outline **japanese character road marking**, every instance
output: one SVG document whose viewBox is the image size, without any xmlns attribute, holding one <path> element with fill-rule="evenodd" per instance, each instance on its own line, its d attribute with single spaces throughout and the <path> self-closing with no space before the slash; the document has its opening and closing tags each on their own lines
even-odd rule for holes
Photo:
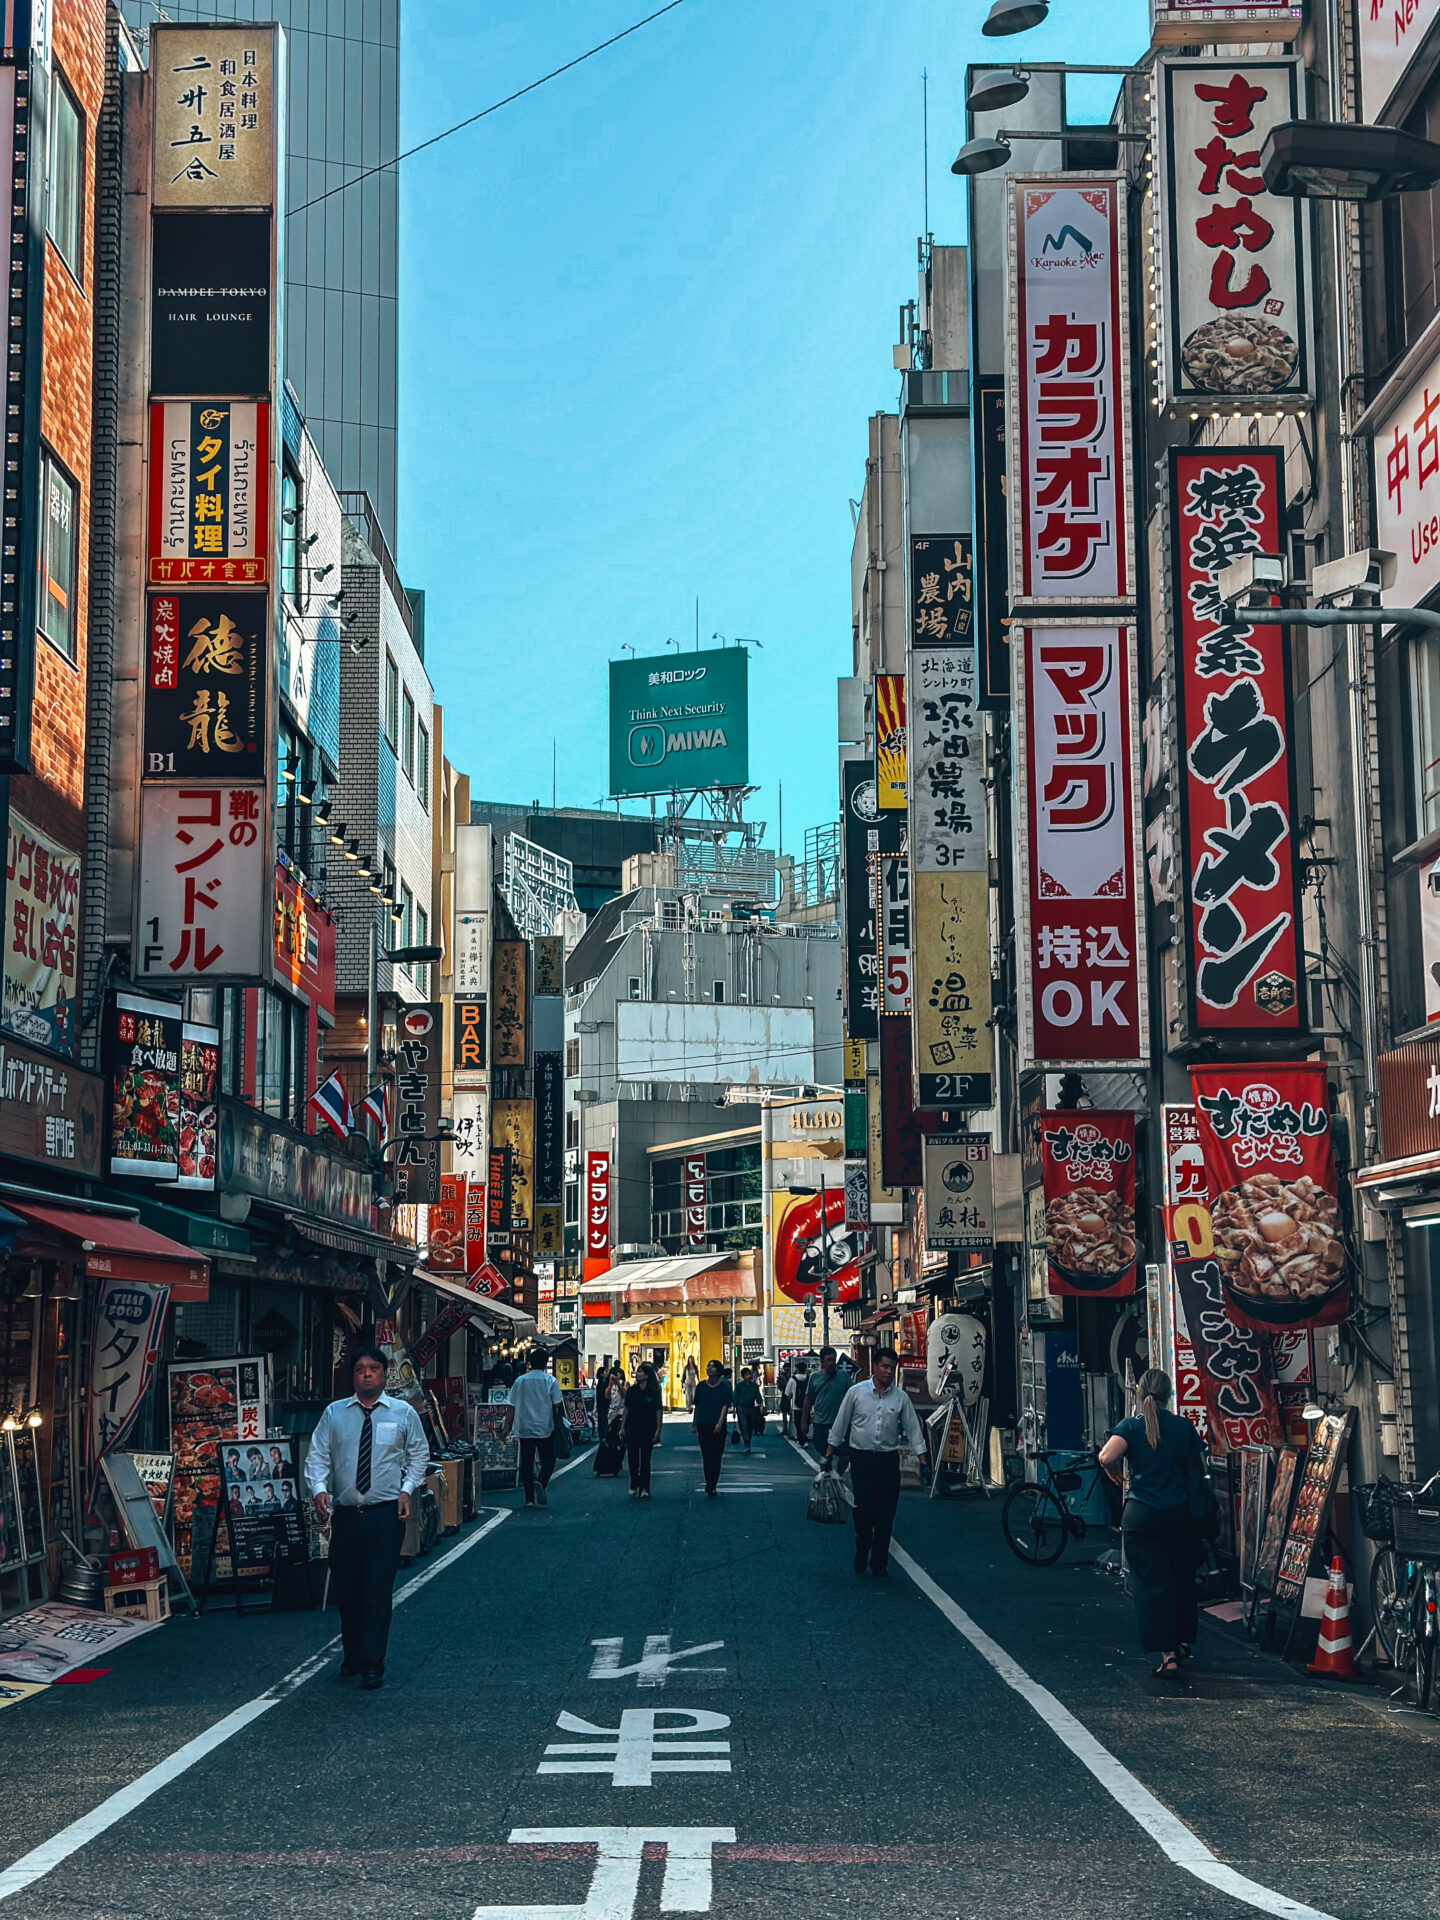
<svg viewBox="0 0 1440 1920">
<path fill-rule="evenodd" d="M 704 1913 L 710 1911 L 712 1898 L 712 1847 L 735 1843 L 734 1828 L 601 1827 L 597 1828 L 517 1828 L 509 1834 L 509 1845 L 594 1845 L 598 1855 L 589 1892 L 583 1905 L 484 1905 L 475 1909 L 471 1920 L 631 1920 L 637 1901 L 644 1845 L 661 1845 L 667 1850 L 659 1910 L 674 1913 Z"/>
<path fill-rule="evenodd" d="M 667 1634 L 645 1636 L 642 1654 L 636 1662 L 622 1666 L 624 1637 L 594 1639 L 591 1643 L 596 1650 L 589 1677 L 592 1681 L 635 1678 L 638 1688 L 664 1687 L 671 1672 L 715 1674 L 725 1671 L 720 1667 L 681 1667 L 674 1663 L 724 1648 L 722 1639 L 671 1652 L 671 1635 Z"/>
<path fill-rule="evenodd" d="M 623 1710 L 618 1728 L 600 1727 L 565 1711 L 558 1716 L 556 1725 L 562 1730 L 588 1737 L 578 1742 L 549 1744 L 536 1771 L 541 1774 L 609 1773 L 614 1787 L 652 1787 L 654 1773 L 730 1773 L 730 1742 L 680 1738 L 687 1734 L 717 1732 L 730 1726 L 729 1717 L 704 1710 L 687 1709 Z M 663 1718 L 681 1723 L 661 1729 L 656 1723 Z"/>
</svg>

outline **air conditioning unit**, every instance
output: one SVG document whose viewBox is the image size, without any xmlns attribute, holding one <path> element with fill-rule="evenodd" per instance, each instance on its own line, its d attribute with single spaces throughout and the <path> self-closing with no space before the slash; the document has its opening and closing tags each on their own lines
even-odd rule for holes
<svg viewBox="0 0 1440 1920">
<path fill-rule="evenodd" d="M 601 1097 L 598 1091 L 591 1089 L 576 1089 L 574 1099 L 578 1104 L 587 1105 L 599 1103 Z"/>
</svg>

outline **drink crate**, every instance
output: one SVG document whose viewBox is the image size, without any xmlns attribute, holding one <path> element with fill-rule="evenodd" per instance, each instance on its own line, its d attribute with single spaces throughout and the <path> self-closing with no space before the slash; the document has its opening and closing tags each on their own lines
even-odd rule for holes
<svg viewBox="0 0 1440 1920">
<path fill-rule="evenodd" d="M 107 1585 L 111 1587 L 132 1586 L 155 1580 L 160 1572 L 158 1551 L 152 1546 L 108 1554 L 107 1563 Z"/>
<path fill-rule="evenodd" d="M 105 1611 L 114 1617 L 151 1622 L 164 1621 L 170 1617 L 170 1609 L 167 1579 L 161 1578 L 130 1585 L 108 1587 L 104 1596 Z"/>
</svg>

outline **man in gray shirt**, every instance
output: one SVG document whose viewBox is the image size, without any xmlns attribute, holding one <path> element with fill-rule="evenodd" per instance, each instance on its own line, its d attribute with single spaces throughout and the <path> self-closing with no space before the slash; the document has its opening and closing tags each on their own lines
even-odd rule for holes
<svg viewBox="0 0 1440 1920">
<path fill-rule="evenodd" d="M 547 1487 L 555 1469 L 555 1409 L 564 1414 L 563 1396 L 556 1377 L 547 1370 L 547 1350 L 537 1346 L 528 1355 L 528 1370 L 511 1385 L 512 1432 L 519 1442 L 521 1480 L 526 1508 L 547 1505 Z M 538 1484 L 535 1469 L 538 1458 L 539 1469 Z"/>
<path fill-rule="evenodd" d="M 330 1403 L 316 1424 L 305 1463 L 305 1478 L 321 1520 L 331 1519 L 330 1570 L 341 1621 L 343 1650 L 342 1679 L 359 1674 L 365 1691 L 381 1687 L 392 1607 L 392 1589 L 412 1496 L 423 1482 L 430 1452 L 419 1417 L 411 1405 L 383 1393 L 388 1363 L 378 1349 L 367 1344 L 352 1355 L 353 1396 Z"/>
<path fill-rule="evenodd" d="M 821 1459 L 825 1457 L 830 1430 L 852 1381 L 853 1377 L 838 1370 L 836 1348 L 827 1345 L 821 1349 L 819 1371 L 810 1375 L 806 1396 L 805 1417 L 808 1437 Z M 841 1466 L 846 1464 L 842 1455 Z"/>
</svg>

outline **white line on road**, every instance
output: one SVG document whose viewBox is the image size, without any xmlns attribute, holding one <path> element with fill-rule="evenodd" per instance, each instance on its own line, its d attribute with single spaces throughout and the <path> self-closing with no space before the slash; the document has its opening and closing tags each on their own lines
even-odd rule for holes
<svg viewBox="0 0 1440 1920">
<path fill-rule="evenodd" d="M 276 1705 L 292 1695 L 327 1666 L 340 1642 L 337 1635 L 265 1692 L 240 1707 L 185 1744 L 57 1834 L 0 1871 L 0 1902 L 7 1899 L 40 1879 Z M 497 1512 L 465 1540 L 459 1542 L 430 1567 L 396 1591 L 394 1605 L 401 1604 L 474 1547 L 515 1510 L 507 1508 Z"/>
<path fill-rule="evenodd" d="M 1003 1681 L 1019 1695 L 1120 1806 L 1153 1839 L 1174 1865 L 1231 1898 L 1280 1920 L 1335 1920 L 1331 1916 L 1257 1883 L 1224 1864 L 1181 1819 L 1164 1806 L 1050 1691 L 1032 1679 L 1019 1664 L 964 1611 L 899 1544 L 892 1541 L 891 1554 L 917 1587 L 972 1646 Z"/>
</svg>

